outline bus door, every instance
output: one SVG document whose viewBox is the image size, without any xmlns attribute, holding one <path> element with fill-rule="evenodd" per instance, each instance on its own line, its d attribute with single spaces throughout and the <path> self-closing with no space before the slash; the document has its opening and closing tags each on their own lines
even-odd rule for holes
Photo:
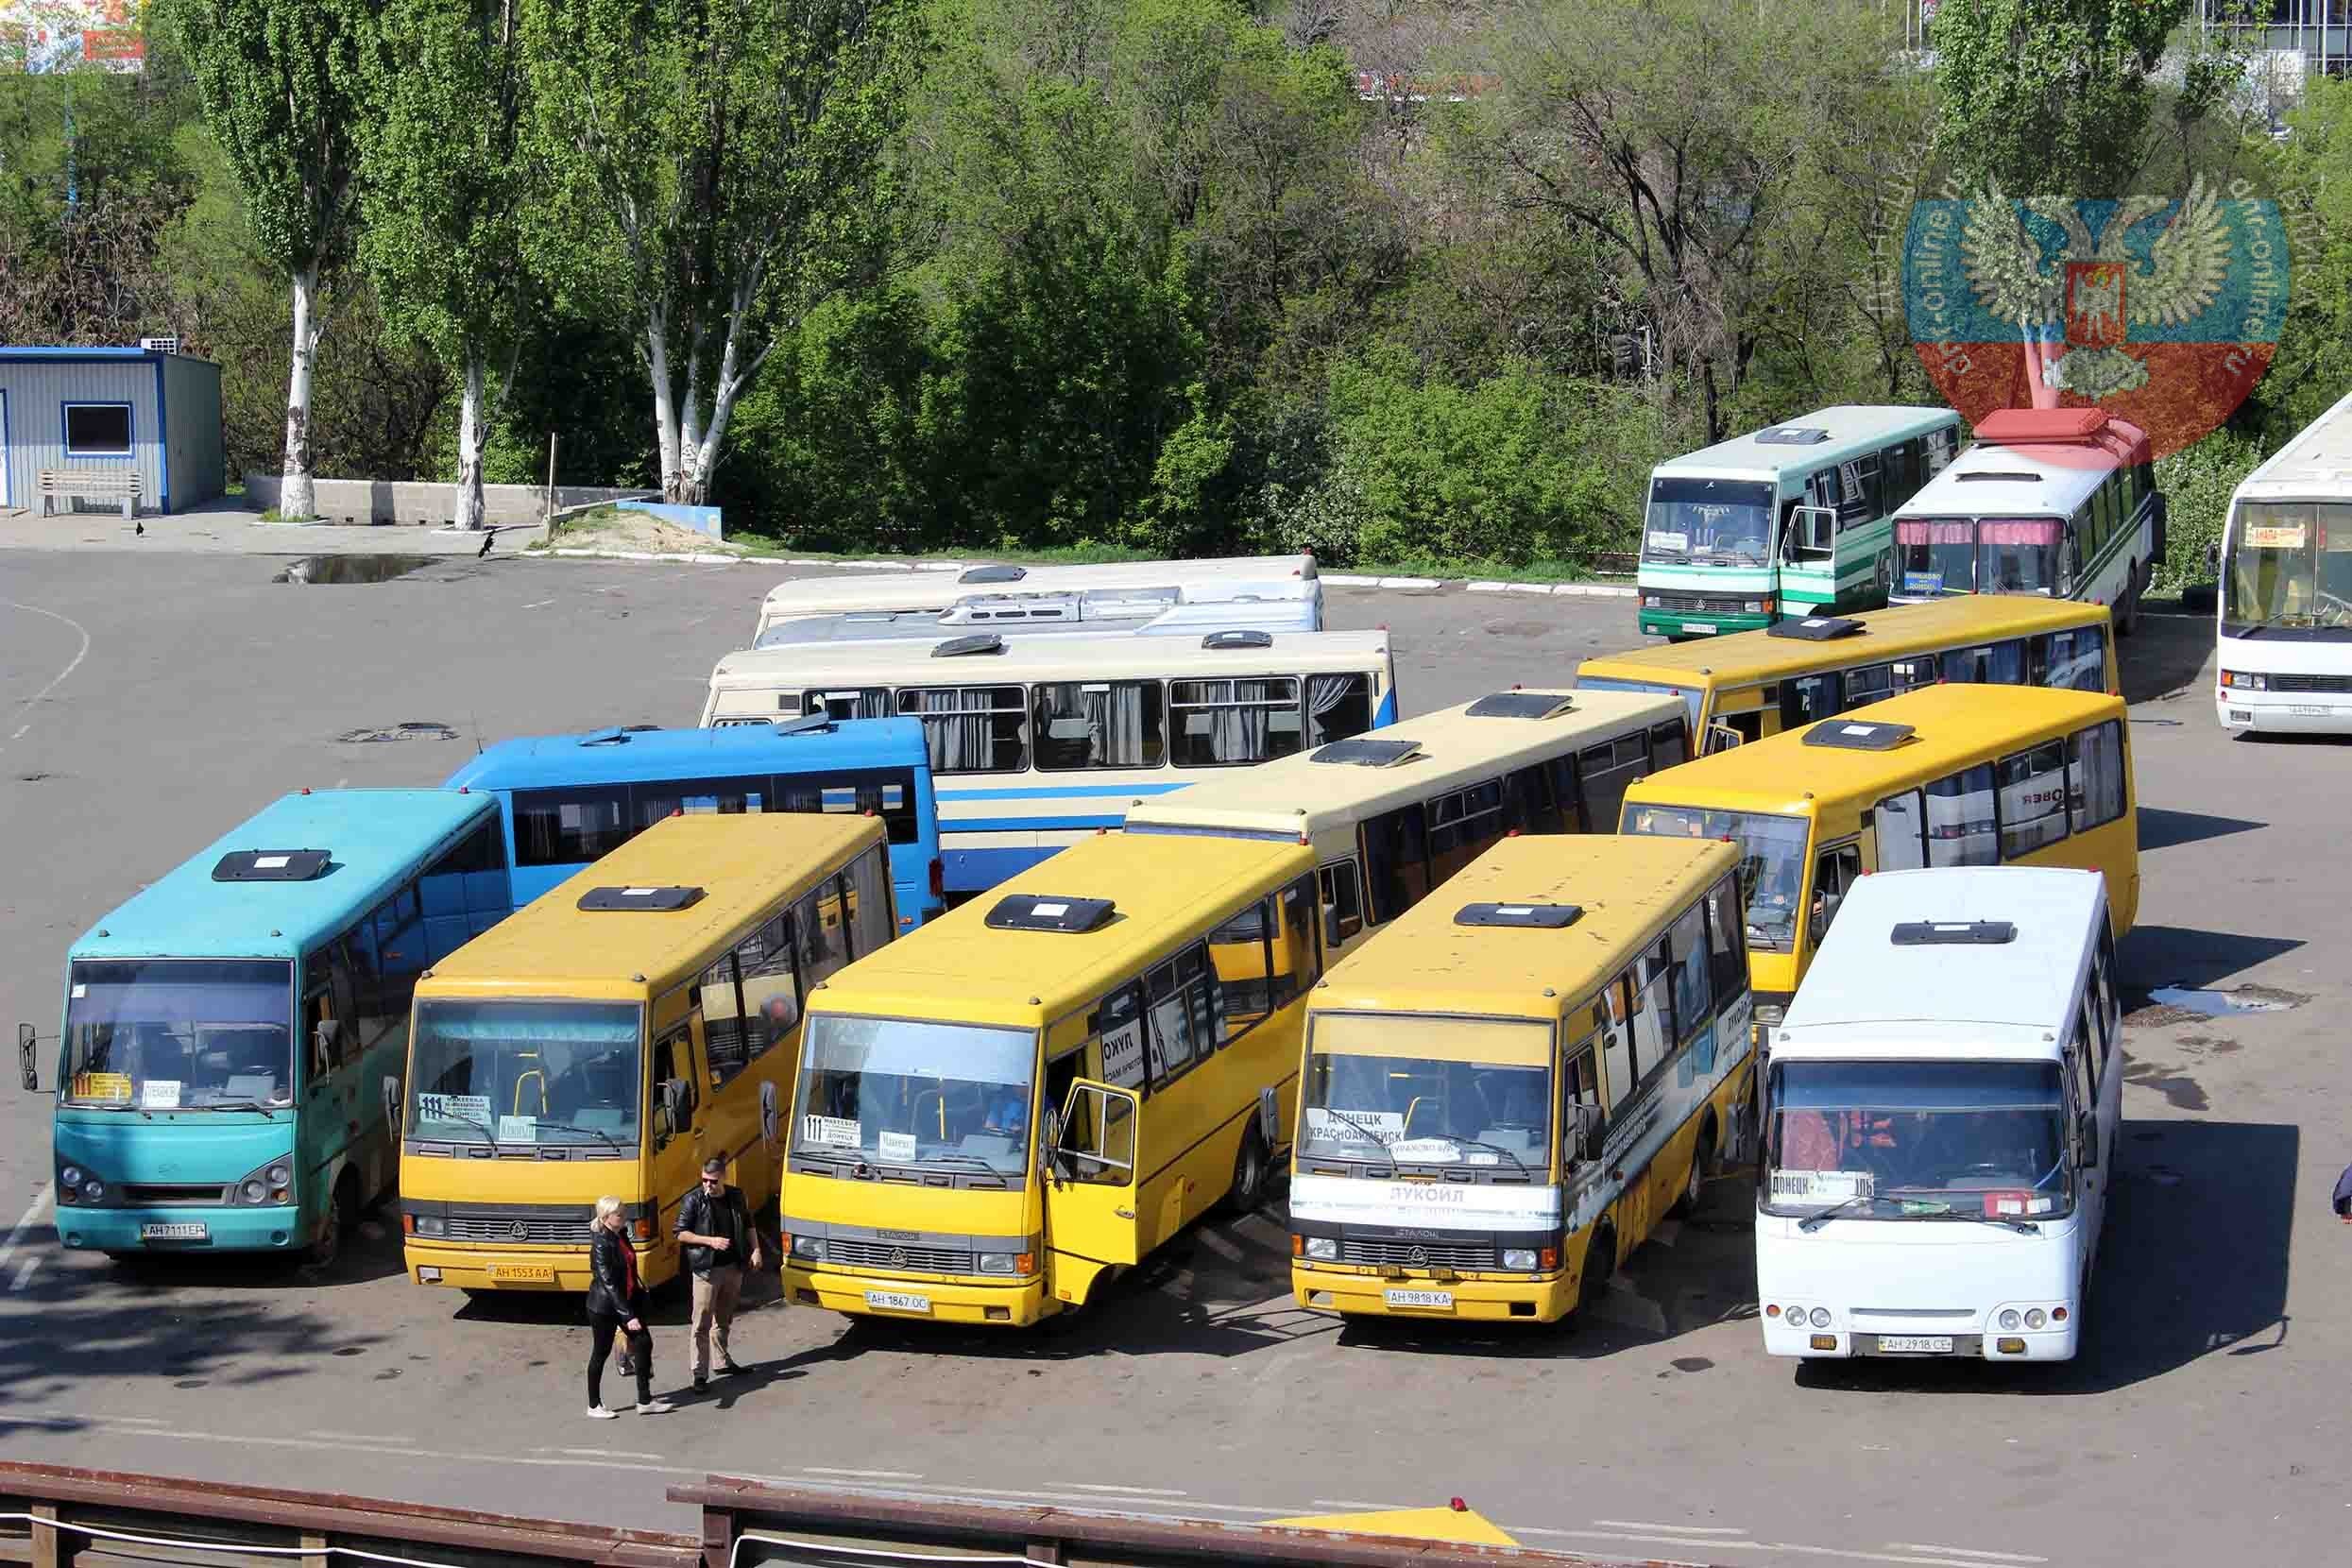
<svg viewBox="0 0 2352 1568">
<path fill-rule="evenodd" d="M 1082 1079 L 1073 1082 L 1045 1150 L 1045 1200 L 1047 1246 L 1057 1280 L 1056 1295 L 1082 1303 L 1086 1287 L 1105 1265 L 1133 1265 L 1140 1256 L 1141 1228 L 1138 1221 L 1139 1099 L 1131 1091 Z"/>
<path fill-rule="evenodd" d="M 656 1204 L 654 1250 L 670 1247 L 675 1207 L 697 1182 L 704 1154 L 704 1114 L 707 1096 L 700 1065 L 701 1013 L 689 1002 L 686 987 L 656 999 L 652 1015 L 648 1114 L 652 1131 L 651 1195 Z"/>
</svg>

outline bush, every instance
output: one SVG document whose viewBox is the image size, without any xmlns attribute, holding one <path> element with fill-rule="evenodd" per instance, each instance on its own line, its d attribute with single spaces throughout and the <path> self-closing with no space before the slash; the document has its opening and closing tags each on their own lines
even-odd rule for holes
<svg viewBox="0 0 2352 1568">
<path fill-rule="evenodd" d="M 2210 582 L 2213 576 L 2207 553 L 2221 540 L 2230 497 L 2238 485 L 2264 457 L 2258 441 L 2225 430 L 2216 431 L 2190 447 L 2156 460 L 2156 479 L 2168 505 L 2167 558 L 2157 570 L 2156 583 L 2161 590 L 2177 592 L 2190 584 Z"/>
</svg>

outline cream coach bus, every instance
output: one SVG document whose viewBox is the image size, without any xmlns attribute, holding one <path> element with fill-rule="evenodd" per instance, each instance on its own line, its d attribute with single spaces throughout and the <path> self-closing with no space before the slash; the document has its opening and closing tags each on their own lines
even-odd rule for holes
<svg viewBox="0 0 2352 1568">
<path fill-rule="evenodd" d="M 1006 598 L 1047 595 L 1127 600 L 1156 593 L 1187 605 L 1243 599 L 1304 599 L 1311 605 L 1319 629 L 1323 592 L 1312 554 L 1291 555 L 1029 567 L 1007 564 L 974 565 L 960 571 L 926 571 L 823 575 L 782 582 L 766 595 L 755 630 L 755 640 L 777 625 L 800 620 L 858 612 L 940 613 Z M 994 610 L 974 621 L 1004 618 Z"/>
<path fill-rule="evenodd" d="M 1127 833 L 1308 843 L 1316 850 L 1327 949 L 1338 953 L 1394 919 L 1502 838 L 1514 833 L 1614 832 L 1623 793 L 1634 779 L 1677 765 L 1687 757 L 1681 703 L 1671 694 L 1514 690 L 1403 721 L 1244 772 L 1225 774 L 1171 794 L 1135 799 L 1125 817 Z"/>
</svg>

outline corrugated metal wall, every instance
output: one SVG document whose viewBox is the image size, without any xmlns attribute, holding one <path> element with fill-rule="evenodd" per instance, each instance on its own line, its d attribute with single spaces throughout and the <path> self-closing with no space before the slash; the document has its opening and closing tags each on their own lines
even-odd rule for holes
<svg viewBox="0 0 2352 1568">
<path fill-rule="evenodd" d="M 226 485 L 225 441 L 222 425 L 221 371 L 217 364 L 182 355 L 163 359 L 166 429 L 172 508 L 180 512 L 223 495 Z"/>
<path fill-rule="evenodd" d="M 141 478 L 141 509 L 160 509 L 163 480 L 155 365 L 151 359 L 110 361 L 0 361 L 0 390 L 6 393 L 6 458 L 9 504 L 39 512 L 39 473 L 43 469 L 114 469 L 135 465 Z M 128 458 L 69 455 L 65 448 L 63 406 L 70 402 L 129 403 L 133 455 Z M 175 486 L 174 505 L 180 504 Z"/>
</svg>

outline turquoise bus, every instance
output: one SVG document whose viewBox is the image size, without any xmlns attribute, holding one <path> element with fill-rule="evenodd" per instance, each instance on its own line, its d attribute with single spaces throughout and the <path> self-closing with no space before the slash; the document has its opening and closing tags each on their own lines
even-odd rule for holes
<svg viewBox="0 0 2352 1568">
<path fill-rule="evenodd" d="M 585 733 L 515 739 L 488 747 L 452 773 L 444 787 L 495 793 L 503 804 L 514 908 L 521 908 L 662 819 L 677 814 L 864 813 L 884 822 L 900 934 L 943 912 L 944 886 L 938 819 L 925 732 L 915 718 L 844 719 L 819 714 L 718 728 L 615 727 Z"/>
<path fill-rule="evenodd" d="M 1676 639 L 1761 628 L 1778 620 L 1882 607 L 1896 586 L 1891 515 L 1951 461 L 1958 447 L 1959 418 L 1950 408 L 1839 405 L 1669 460 L 1653 469 L 1637 574 L 1639 631 Z"/>
<path fill-rule="evenodd" d="M 303 791 L 280 799 L 106 915 L 68 951 L 53 1122 L 56 1229 L 64 1246 L 115 1254 L 286 1251 L 317 1267 L 332 1261 L 363 1207 L 393 1193 L 398 1169 L 385 1105 L 396 1104 L 418 974 L 510 913 L 508 873 L 495 796 L 431 789 Z M 38 1091 L 35 1031 L 19 1026 L 23 1082 Z"/>
</svg>

